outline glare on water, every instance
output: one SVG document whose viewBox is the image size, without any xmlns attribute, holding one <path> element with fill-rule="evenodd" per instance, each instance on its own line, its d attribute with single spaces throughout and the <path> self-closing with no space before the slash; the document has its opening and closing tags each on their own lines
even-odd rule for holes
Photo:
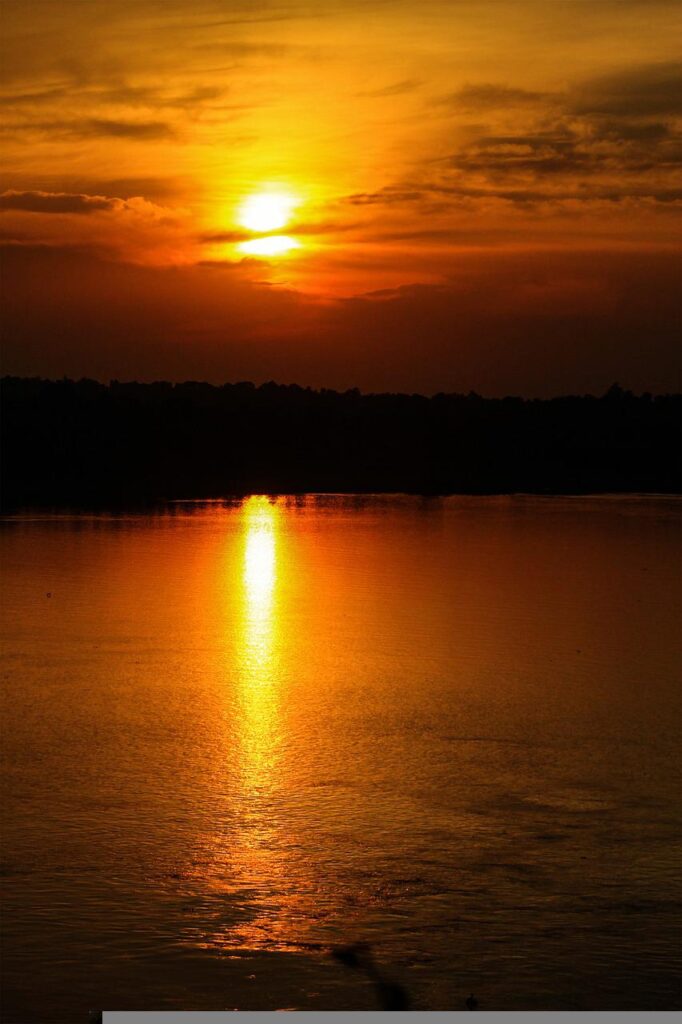
<svg viewBox="0 0 682 1024">
<path fill-rule="evenodd" d="M 245 543 L 243 581 L 243 613 L 239 680 L 241 703 L 242 762 L 244 766 L 245 796 L 255 792 L 267 781 L 269 764 L 274 755 L 277 741 L 277 686 L 273 663 L 276 641 L 276 539 L 275 535 L 276 509 L 266 499 L 252 498 L 244 506 L 244 533 Z"/>
</svg>

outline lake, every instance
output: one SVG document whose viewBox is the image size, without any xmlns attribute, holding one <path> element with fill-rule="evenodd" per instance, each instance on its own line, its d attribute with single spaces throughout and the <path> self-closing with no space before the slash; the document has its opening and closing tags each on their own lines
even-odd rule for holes
<svg viewBox="0 0 682 1024">
<path fill-rule="evenodd" d="M 372 1009 L 377 1005 L 366 979 L 329 956 L 331 947 L 366 941 L 389 978 L 402 981 L 417 1008 L 460 1009 L 472 991 L 483 1009 L 672 1009 L 679 1004 L 680 839 L 680 501 L 664 497 L 535 498 L 531 497 L 308 496 L 172 504 L 152 514 L 13 516 L 2 522 L 4 1019 L 10 1024 L 86 1021 L 88 1009 Z"/>
</svg>

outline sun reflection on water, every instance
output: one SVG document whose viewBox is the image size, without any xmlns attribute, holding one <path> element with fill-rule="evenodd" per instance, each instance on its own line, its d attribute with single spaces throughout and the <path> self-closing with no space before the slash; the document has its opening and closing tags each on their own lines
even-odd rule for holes
<svg viewBox="0 0 682 1024">
<path fill-rule="evenodd" d="M 277 948 L 288 939 L 291 927 L 288 911 L 288 898 L 282 906 L 280 901 L 286 889 L 286 868 L 290 839 L 282 813 L 284 770 L 282 749 L 281 698 L 278 668 L 279 646 L 279 587 L 281 568 L 279 564 L 278 541 L 280 508 L 265 496 L 251 496 L 242 507 L 243 544 L 239 584 L 236 718 L 235 723 L 238 755 L 237 788 L 234 793 L 237 827 L 231 846 L 233 872 L 231 889 L 244 908 L 239 920 L 213 939 L 221 946 L 248 948 Z"/>
<path fill-rule="evenodd" d="M 242 718 L 241 736 L 242 790 L 244 796 L 268 789 L 272 786 L 277 756 L 278 724 L 277 689 L 274 671 L 277 641 L 276 588 L 277 580 L 276 539 L 278 508 L 265 497 L 256 496 L 248 499 L 243 508 L 244 544 L 242 579 L 242 611 L 239 686 L 240 707 Z"/>
<path fill-rule="evenodd" d="M 259 949 L 278 950 L 298 948 L 307 938 L 314 911 L 315 888 L 301 856 L 301 839 L 290 814 L 297 797 L 291 785 L 291 766 L 286 759 L 287 710 L 283 701 L 283 623 L 285 596 L 289 591 L 288 569 L 282 524 L 286 511 L 280 503 L 261 495 L 246 498 L 239 511 L 239 540 L 228 542 L 229 556 L 222 571 L 220 587 L 223 595 L 225 641 L 230 654 L 220 667 L 226 701 L 226 743 L 223 781 L 227 781 L 228 816 L 209 840 L 211 869 L 203 878 L 209 919 L 201 928 L 190 930 L 192 944 L 222 952 Z M 228 640 L 231 635 L 236 642 L 233 648 Z"/>
</svg>

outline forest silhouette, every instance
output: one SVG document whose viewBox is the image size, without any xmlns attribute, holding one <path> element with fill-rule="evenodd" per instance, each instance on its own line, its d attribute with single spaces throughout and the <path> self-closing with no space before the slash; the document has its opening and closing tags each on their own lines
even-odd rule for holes
<svg viewBox="0 0 682 1024">
<path fill-rule="evenodd" d="M 366 394 L 279 384 L 127 383 L 6 377 L 2 380 L 3 510 L 31 507 L 115 507 L 250 493 L 353 492 L 403 492 L 421 494 L 679 492 L 681 483 L 679 430 L 682 394 L 636 396 L 614 384 L 603 396 L 568 396 L 549 399 L 484 398 L 476 394 Z"/>
</svg>

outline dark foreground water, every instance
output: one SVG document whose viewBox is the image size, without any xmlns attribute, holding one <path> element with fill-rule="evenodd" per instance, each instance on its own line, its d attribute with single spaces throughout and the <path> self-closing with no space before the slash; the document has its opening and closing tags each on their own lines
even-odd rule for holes
<svg viewBox="0 0 682 1024">
<path fill-rule="evenodd" d="M 419 1008 L 459 1009 L 472 990 L 484 1009 L 670 1009 L 679 1003 L 679 827 L 680 643 L 679 503 L 666 498 L 309 498 L 176 505 L 157 515 L 18 517 L 3 522 L 4 1022 L 84 1022 L 88 1009 L 374 1008 L 372 992 L 361 979 L 328 956 L 334 944 L 366 939 L 389 974 L 404 981 Z"/>
</svg>

